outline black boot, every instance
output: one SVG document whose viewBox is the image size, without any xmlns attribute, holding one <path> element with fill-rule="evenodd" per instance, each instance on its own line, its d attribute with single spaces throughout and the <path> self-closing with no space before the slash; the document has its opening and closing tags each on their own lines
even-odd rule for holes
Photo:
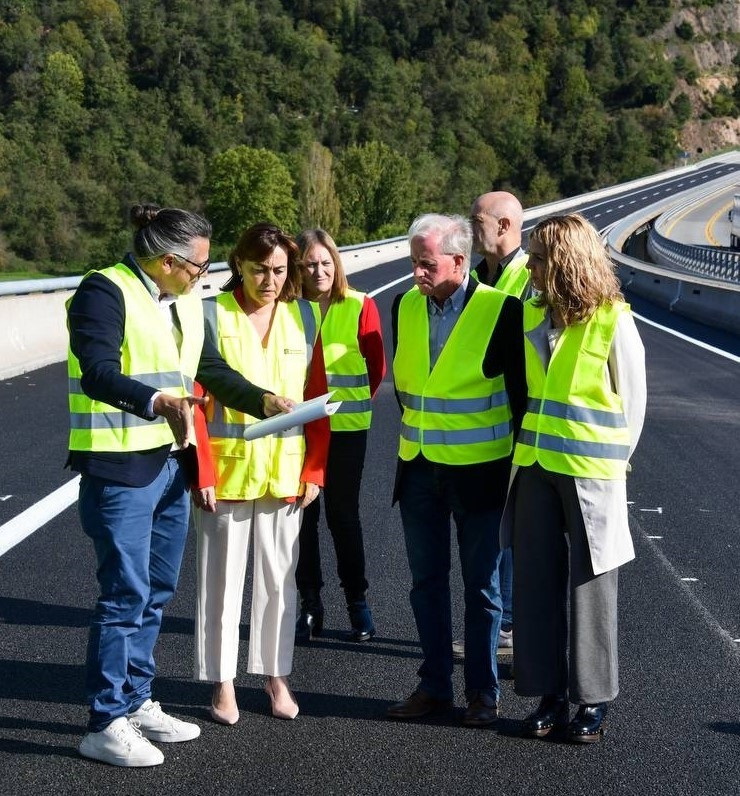
<svg viewBox="0 0 740 796">
<path fill-rule="evenodd" d="M 525 718 L 522 730 L 524 736 L 535 738 L 542 738 L 553 732 L 562 731 L 568 723 L 569 717 L 569 703 L 566 695 L 546 695 L 541 698 L 539 706 L 534 712 Z"/>
<path fill-rule="evenodd" d="M 296 622 L 295 636 L 296 642 L 304 642 L 316 637 L 320 636 L 323 630 L 324 610 L 319 591 L 311 589 L 301 593 L 301 608 L 299 616 Z"/>
<path fill-rule="evenodd" d="M 347 607 L 352 629 L 349 632 L 347 636 L 348 640 L 356 642 L 364 642 L 369 640 L 375 635 L 376 631 L 373 622 L 371 613 L 364 595 L 355 599 L 347 598 Z"/>
<path fill-rule="evenodd" d="M 569 741 L 580 743 L 591 743 L 600 741 L 605 733 L 605 720 L 608 709 L 608 703 L 598 703 L 594 704 L 584 704 L 580 705 L 574 717 L 567 727 L 567 737 Z"/>
</svg>

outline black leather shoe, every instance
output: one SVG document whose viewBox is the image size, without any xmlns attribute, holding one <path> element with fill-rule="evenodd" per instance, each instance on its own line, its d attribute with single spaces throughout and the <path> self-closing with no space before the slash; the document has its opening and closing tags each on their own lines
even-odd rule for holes
<svg viewBox="0 0 740 796">
<path fill-rule="evenodd" d="M 558 695 L 544 695 L 536 711 L 525 718 L 522 732 L 526 737 L 539 738 L 545 737 L 554 730 L 561 730 L 565 728 L 569 719 L 569 704 L 566 696 Z"/>
<path fill-rule="evenodd" d="M 324 608 L 319 595 L 318 591 L 311 591 L 301 595 L 301 610 L 296 622 L 295 635 L 295 640 L 299 642 L 305 642 L 313 638 L 320 636 L 323 630 L 324 614 Z"/>
<path fill-rule="evenodd" d="M 464 713 L 462 721 L 463 725 L 469 727 L 484 727 L 489 726 L 497 722 L 499 710 L 499 703 L 495 698 L 484 692 L 472 692 L 468 698 L 468 705 Z"/>
<path fill-rule="evenodd" d="M 347 606 L 351 625 L 351 629 L 347 635 L 347 639 L 354 642 L 364 642 L 369 640 L 375 635 L 376 631 L 373 622 L 371 612 L 365 599 L 348 602 Z"/>
<path fill-rule="evenodd" d="M 599 741 L 605 733 L 605 720 L 608 708 L 608 702 L 588 705 L 580 705 L 574 717 L 568 725 L 566 734 L 569 741 L 580 743 L 591 743 Z"/>
<path fill-rule="evenodd" d="M 451 710 L 454 703 L 450 700 L 439 700 L 422 691 L 417 690 L 406 699 L 392 705 L 387 709 L 386 714 L 388 718 L 399 720 L 411 720 Z"/>
</svg>

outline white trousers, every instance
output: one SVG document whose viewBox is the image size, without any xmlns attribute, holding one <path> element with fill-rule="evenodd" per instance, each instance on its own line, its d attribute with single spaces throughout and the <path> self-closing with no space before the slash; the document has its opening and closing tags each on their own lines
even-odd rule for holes
<svg viewBox="0 0 740 796">
<path fill-rule="evenodd" d="M 278 676 L 290 675 L 294 648 L 297 594 L 295 573 L 298 557 L 298 538 L 302 513 L 297 504 L 289 504 L 282 500 L 266 496 L 252 501 L 236 502 L 218 501 L 216 514 L 195 509 L 194 518 L 197 534 L 197 595 L 195 625 L 195 679 L 216 682 L 232 680 L 236 676 L 242 601 L 251 533 L 254 546 L 254 570 L 250 625 L 248 672 Z"/>
</svg>

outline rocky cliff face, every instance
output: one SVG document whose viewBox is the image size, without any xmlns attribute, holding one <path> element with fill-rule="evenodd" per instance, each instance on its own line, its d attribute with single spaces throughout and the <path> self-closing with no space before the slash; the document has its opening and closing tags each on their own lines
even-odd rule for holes
<svg viewBox="0 0 740 796">
<path fill-rule="evenodd" d="M 740 2 L 736 0 L 725 0 L 709 6 L 679 0 L 672 18 L 658 35 L 664 43 L 666 57 L 672 60 L 683 59 L 687 72 L 686 79 L 681 79 L 672 99 L 682 93 L 689 98 L 692 110 L 691 117 L 683 126 L 678 145 L 692 153 L 701 148 L 706 152 L 740 145 L 740 114 L 722 115 L 722 105 L 717 102 L 718 95 L 726 94 L 737 96 L 737 85 L 740 68 Z M 737 100 L 733 108 L 737 111 Z"/>
</svg>

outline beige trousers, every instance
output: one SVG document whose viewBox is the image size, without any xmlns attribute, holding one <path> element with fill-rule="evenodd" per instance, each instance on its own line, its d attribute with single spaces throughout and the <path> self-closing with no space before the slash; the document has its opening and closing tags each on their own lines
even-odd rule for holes
<svg viewBox="0 0 740 796">
<path fill-rule="evenodd" d="M 298 537 L 302 512 L 296 504 L 266 496 L 255 500 L 239 502 L 218 501 L 216 514 L 195 509 L 194 518 L 197 534 L 197 594 L 195 624 L 195 679 L 217 682 L 230 680 L 236 677 L 242 601 L 251 534 L 254 548 L 254 570 L 247 672 L 277 676 L 290 675 L 294 648 L 297 594 L 295 572 L 298 556 Z"/>
</svg>

